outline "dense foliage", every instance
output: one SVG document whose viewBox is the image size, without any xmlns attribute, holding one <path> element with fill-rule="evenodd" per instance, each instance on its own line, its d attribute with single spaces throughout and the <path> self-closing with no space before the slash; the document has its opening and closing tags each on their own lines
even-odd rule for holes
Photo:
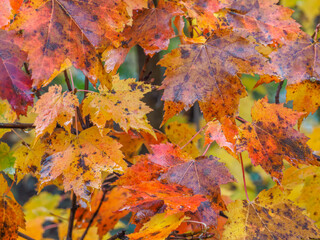
<svg viewBox="0 0 320 240">
<path fill-rule="evenodd" d="M 0 171 L 0 239 L 49 239 L 134 239 L 301 239 L 320 238 L 320 184 L 319 129 L 316 115 L 320 102 L 320 60 L 319 25 L 313 24 L 320 11 L 320 4 L 315 1 L 281 1 L 286 5 L 297 9 L 296 16 L 300 23 L 292 18 L 293 10 L 279 4 L 277 0 L 2 0 L 0 4 Z M 17 183 L 27 181 L 31 176 L 37 179 L 36 189 L 38 193 L 21 206 L 11 191 Z M 129 56 L 144 58 L 135 76 L 123 78 Z M 150 107 L 146 98 L 151 94 L 162 97 L 164 114 L 157 103 Z M 160 127 L 146 117 L 156 113 L 163 119 Z M 155 70 L 162 67 L 164 74 L 159 82 L 153 78 Z M 52 184 L 56 186 L 58 194 L 47 191 Z M 57 230 L 53 235 L 47 234 L 50 229 Z M 280 93 L 286 87 L 286 96 Z M 64 199 L 71 200 L 62 205 Z"/>
</svg>

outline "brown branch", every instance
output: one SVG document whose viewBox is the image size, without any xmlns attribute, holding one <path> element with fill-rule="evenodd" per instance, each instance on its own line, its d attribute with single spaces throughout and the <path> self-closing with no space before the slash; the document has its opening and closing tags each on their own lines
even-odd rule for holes
<svg viewBox="0 0 320 240">
<path fill-rule="evenodd" d="M 84 129 L 84 131 L 87 127 L 86 123 L 84 121 L 79 107 L 76 108 L 77 112 L 77 115 L 81 125 L 82 129 Z"/>
<path fill-rule="evenodd" d="M 64 70 L 65 82 L 66 80 L 67 87 L 69 91 L 72 91 L 72 87 L 70 81 L 67 71 L 68 70 Z"/>
<path fill-rule="evenodd" d="M 236 119 L 242 123 L 246 123 L 247 121 L 239 116 L 236 116 Z"/>
<path fill-rule="evenodd" d="M 18 231 L 18 236 L 19 236 L 25 239 L 30 240 L 35 240 L 35 239 L 30 237 L 25 234 L 22 233 Z"/>
<path fill-rule="evenodd" d="M 3 128 L 14 128 L 23 129 L 34 128 L 36 127 L 32 124 L 34 123 L 0 123 L 0 129 Z"/>
<path fill-rule="evenodd" d="M 67 240 L 72 240 L 72 234 L 74 222 L 75 214 L 77 209 L 77 205 L 76 196 L 73 192 L 72 194 L 72 206 L 70 212 L 68 227 L 67 238 Z"/>
<path fill-rule="evenodd" d="M 30 75 L 31 75 L 31 74 L 28 68 L 28 64 L 26 63 L 24 63 L 24 67 L 27 74 Z"/>
<path fill-rule="evenodd" d="M 277 91 L 275 97 L 275 103 L 278 104 L 280 103 L 280 92 L 283 85 L 284 81 L 281 81 L 278 86 Z"/>
<path fill-rule="evenodd" d="M 107 240 L 115 240 L 119 238 L 119 239 L 123 240 L 127 240 L 130 238 L 126 237 L 125 232 L 123 229 L 122 231 L 114 235 Z"/>
<path fill-rule="evenodd" d="M 82 240 L 84 239 L 86 235 L 94 220 L 98 214 L 99 211 L 104 201 L 106 194 L 109 191 L 103 191 L 103 195 L 101 199 L 98 207 L 92 216 L 89 222 L 87 227 L 84 232 L 81 238 L 79 239 Z"/>
<path fill-rule="evenodd" d="M 149 55 L 146 55 L 143 67 L 142 68 L 139 75 L 139 81 L 145 81 L 144 77 L 147 67 L 147 65 L 151 58 Z"/>
</svg>

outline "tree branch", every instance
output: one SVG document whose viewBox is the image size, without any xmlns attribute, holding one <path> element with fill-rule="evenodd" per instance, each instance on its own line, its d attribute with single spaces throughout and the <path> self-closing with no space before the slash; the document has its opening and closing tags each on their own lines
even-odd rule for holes
<svg viewBox="0 0 320 240">
<path fill-rule="evenodd" d="M 148 54 L 147 56 L 146 54 L 144 64 L 140 72 L 139 77 L 139 81 L 145 81 L 146 79 L 144 77 L 145 73 L 147 69 L 147 65 L 151 58 Z"/>
<path fill-rule="evenodd" d="M 119 238 L 119 239 L 123 240 L 127 240 L 130 238 L 126 237 L 125 232 L 123 229 L 122 231 L 114 235 L 107 240 L 115 240 Z"/>
<path fill-rule="evenodd" d="M 19 236 L 25 239 L 30 240 L 35 240 L 35 239 L 30 237 L 25 234 L 22 233 L 18 231 L 18 236 Z"/>
<path fill-rule="evenodd" d="M 74 222 L 75 214 L 77 209 L 77 205 L 76 196 L 73 192 L 72 197 L 72 206 L 70 212 L 68 227 L 67 238 L 67 240 L 72 240 L 72 234 Z"/>
<path fill-rule="evenodd" d="M 278 104 L 280 103 L 280 92 L 283 85 L 284 81 L 281 81 L 278 86 L 277 91 L 275 97 L 275 103 Z"/>
<path fill-rule="evenodd" d="M 0 128 L 14 128 L 23 129 L 34 128 L 36 127 L 32 124 L 34 123 L 0 123 Z"/>
<path fill-rule="evenodd" d="M 67 87 L 69 91 L 72 91 L 72 89 L 69 77 L 67 71 L 68 70 L 64 70 L 65 82 L 66 80 Z"/>
</svg>

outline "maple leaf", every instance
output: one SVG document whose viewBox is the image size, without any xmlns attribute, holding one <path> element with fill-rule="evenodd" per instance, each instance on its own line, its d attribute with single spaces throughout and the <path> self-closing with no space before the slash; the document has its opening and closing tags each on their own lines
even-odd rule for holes
<svg viewBox="0 0 320 240">
<path fill-rule="evenodd" d="M 304 213 L 316 222 L 318 228 L 320 225 L 320 219 L 319 212 L 320 208 L 319 199 L 319 195 L 315 193 L 319 192 L 320 184 L 320 174 L 319 167 L 313 166 L 309 166 L 307 167 L 303 167 L 300 169 L 294 168 L 296 167 L 291 167 L 284 172 L 283 183 L 284 188 L 288 198 L 301 208 L 305 209 Z"/>
<path fill-rule="evenodd" d="M 286 159 L 290 164 L 297 165 L 300 163 L 307 164 L 319 165 L 319 164 L 312 154 L 312 150 L 306 145 L 308 138 L 303 134 L 292 128 L 296 125 L 297 121 L 303 114 L 284 107 L 283 104 L 269 104 L 267 98 L 265 98 L 256 102 L 252 109 L 252 115 L 253 123 L 246 122 L 240 126 L 240 145 L 243 145 L 247 150 L 254 166 L 261 165 L 264 170 L 271 175 L 274 180 L 281 185 L 283 165 L 283 159 Z"/>
<path fill-rule="evenodd" d="M 197 20 L 197 25 L 200 29 L 204 29 L 208 28 L 209 30 L 213 30 L 217 29 L 218 24 L 218 20 L 215 15 L 215 13 L 219 11 L 221 9 L 221 5 L 219 1 L 217 0 L 183 0 L 179 2 L 185 8 L 187 12 L 187 16 L 194 18 Z"/>
<path fill-rule="evenodd" d="M 16 12 L 18 11 L 23 1 L 24 0 L 4 0 L 0 2 L 0 28 L 2 28 L 10 23 L 10 21 L 13 17 Z"/>
<path fill-rule="evenodd" d="M 108 192 L 105 196 L 104 200 L 97 215 L 94 219 L 93 225 L 95 223 L 98 229 L 98 234 L 101 238 L 107 233 L 112 230 L 119 220 L 129 213 L 126 211 L 117 211 L 122 208 L 126 201 L 128 195 L 128 191 L 124 189 L 119 188 L 115 188 Z M 77 222 L 77 226 L 82 228 L 86 228 L 101 200 L 103 196 L 103 192 L 101 191 L 99 192 L 95 192 L 92 198 L 90 207 L 91 211 L 88 209 L 77 209 L 76 216 Z"/>
<path fill-rule="evenodd" d="M 0 221 L 0 235 L 2 239 L 14 240 L 18 238 L 18 227 L 25 228 L 25 223 L 24 214 L 22 210 L 20 205 L 15 200 L 13 195 L 8 188 L 7 183 L 3 176 L 0 174 L 0 212 L 1 216 Z"/>
<path fill-rule="evenodd" d="M 286 87 L 287 92 L 286 99 L 287 102 L 292 100 L 293 102 L 293 109 L 300 112 L 305 112 L 305 115 L 300 118 L 299 121 L 299 126 L 301 125 L 303 118 L 306 118 L 310 113 L 313 114 L 315 113 L 320 105 L 320 101 L 318 97 L 320 93 L 320 82 L 316 81 L 317 82 L 312 82 L 307 80 L 299 83 L 290 85 Z"/>
<path fill-rule="evenodd" d="M 5 123 L 12 123 L 16 120 L 17 116 L 16 114 L 12 109 L 10 104 L 6 101 L 8 100 L 0 100 L 0 122 Z M 2 138 L 4 134 L 11 131 L 11 129 L 0 129 L 0 138 Z"/>
<path fill-rule="evenodd" d="M 282 80 L 287 79 L 289 84 L 297 83 L 306 80 L 320 80 L 320 75 L 319 54 L 320 46 L 318 41 L 314 42 L 312 38 L 309 35 L 305 34 L 302 37 L 298 38 L 294 41 L 289 41 L 276 51 L 272 52 L 269 56 L 271 60 L 271 64 L 273 72 L 273 74 L 281 78 Z"/>
<path fill-rule="evenodd" d="M 10 151 L 10 147 L 5 143 L 4 142 L 0 142 L 0 171 L 2 171 L 7 174 L 13 176 L 15 172 L 14 165 L 15 161 L 15 157 L 13 157 L 13 153 L 14 152 Z"/>
<path fill-rule="evenodd" d="M 38 115 L 34 123 L 36 127 L 36 133 L 37 139 L 42 136 L 47 132 L 50 134 L 52 133 L 58 123 L 63 127 L 69 132 L 71 132 L 71 128 L 72 120 L 76 113 L 76 109 L 79 105 L 78 99 L 73 93 L 69 92 L 61 92 L 63 87 L 56 85 L 49 87 L 49 91 L 41 96 L 39 100 L 37 101 L 33 111 L 38 114 Z"/>
<path fill-rule="evenodd" d="M 133 185 L 138 184 L 143 181 L 151 181 L 158 178 L 165 168 L 164 166 L 161 166 L 150 161 L 149 160 L 147 156 L 143 155 L 136 157 L 136 159 L 137 163 L 132 166 L 126 171 L 124 175 L 119 178 L 116 182 L 115 185 L 120 186 L 129 185 Z"/>
<path fill-rule="evenodd" d="M 146 54 L 153 55 L 157 52 L 167 49 L 171 38 L 175 37 L 175 34 L 171 26 L 171 18 L 178 15 L 182 15 L 183 12 L 174 4 L 170 2 L 165 2 L 162 0 L 158 2 L 157 7 L 148 9 L 144 9 L 133 14 L 133 22 L 132 27 L 128 27 L 124 30 L 122 34 L 129 47 L 139 44 L 144 50 Z"/>
<path fill-rule="evenodd" d="M 26 115 L 28 106 L 31 106 L 33 103 L 33 99 L 31 89 L 32 81 L 28 75 L 21 69 L 24 63 L 27 59 L 27 54 L 21 50 L 17 44 L 20 40 L 14 32 L 8 32 L 0 29 L 0 70 L 1 78 L 0 99 L 7 99 L 10 104 L 19 117 L 19 115 Z"/>
<path fill-rule="evenodd" d="M 274 42 L 283 42 L 288 39 L 293 39 L 299 36 L 302 32 L 300 29 L 300 25 L 293 19 L 291 17 L 293 10 L 276 4 L 280 1 L 278 0 L 223 0 L 221 5 L 226 9 L 226 17 L 229 24 L 244 37 L 252 36 L 259 42 L 265 44 L 270 44 Z"/>
<path fill-rule="evenodd" d="M 153 202 L 159 200 L 163 200 L 165 205 L 166 205 L 165 212 L 169 215 L 181 212 L 185 212 L 189 211 L 192 212 L 196 211 L 201 202 L 208 200 L 204 196 L 200 195 L 194 195 L 191 190 L 183 186 L 176 184 L 165 184 L 156 180 L 151 181 L 144 181 L 137 184 L 131 185 L 124 185 L 120 187 L 130 190 L 131 195 L 124 206 L 123 210 L 129 210 L 133 208 L 148 202 Z"/>
<path fill-rule="evenodd" d="M 207 123 L 207 127 L 205 133 L 205 145 L 210 144 L 215 141 L 219 146 L 220 147 L 224 147 L 229 149 L 232 150 L 234 149 L 234 145 L 232 143 L 228 142 L 224 134 L 220 123 L 216 121 L 211 121 Z"/>
<path fill-rule="evenodd" d="M 23 50 L 27 51 L 30 69 L 32 68 L 33 86 L 39 88 L 41 87 L 45 79 L 49 79 L 55 70 L 59 70 L 62 63 L 69 57 L 74 66 L 82 70 L 94 86 L 98 78 L 102 84 L 110 87 L 110 78 L 103 69 L 103 66 L 95 48 L 101 41 L 106 39 L 105 36 L 110 36 L 116 32 L 114 29 L 122 29 L 124 24 L 129 20 L 126 11 L 126 6 L 123 2 L 105 1 L 91 1 L 87 5 L 77 0 L 70 1 L 62 0 L 32 0 L 24 3 L 18 16 L 12 28 L 17 29 L 23 29 L 23 38 L 24 36 Z"/>
<path fill-rule="evenodd" d="M 113 86 L 111 91 L 103 86 L 99 87 L 99 93 L 89 93 L 85 99 L 84 99 L 82 107 L 84 115 L 90 115 L 91 121 L 101 129 L 105 127 L 106 121 L 113 120 L 120 125 L 123 130 L 127 132 L 130 128 L 138 130 L 143 130 L 155 136 L 152 128 L 147 121 L 146 114 L 152 110 L 143 102 L 141 100 L 145 94 L 151 91 L 151 85 L 138 82 L 134 79 L 121 80 L 117 74 L 113 79 Z"/>
<path fill-rule="evenodd" d="M 225 227 L 224 235 L 224 239 L 282 239 L 301 239 L 318 238 L 320 234 L 312 220 L 303 215 L 301 210 L 286 199 L 280 189 L 276 188 L 273 188 L 268 191 L 264 190 L 260 192 L 257 198 L 252 202 L 238 200 L 228 205 L 228 221 Z"/>
<path fill-rule="evenodd" d="M 188 154 L 181 150 L 181 148 L 173 144 L 169 143 L 163 143 L 165 144 L 152 145 L 151 148 L 153 153 L 152 155 L 148 155 L 149 160 L 152 162 L 164 167 L 169 167 L 182 163 L 192 160 L 192 157 L 188 155 Z"/>
<path fill-rule="evenodd" d="M 161 175 L 161 180 L 166 180 L 170 183 L 176 183 L 187 187 L 192 189 L 194 194 L 203 194 L 213 203 L 215 208 L 223 210 L 225 209 L 225 205 L 221 197 L 220 189 L 220 185 L 235 181 L 234 177 L 230 174 L 228 170 L 223 163 L 218 162 L 218 158 L 211 156 L 209 157 L 199 157 L 194 160 L 174 166 L 165 173 Z"/>
<path fill-rule="evenodd" d="M 161 127 L 171 118 L 175 115 L 181 112 L 185 107 L 185 105 L 181 102 L 165 101 L 163 111 L 164 111 L 163 120 L 160 126 Z"/>
<path fill-rule="evenodd" d="M 62 176 L 65 191 L 73 190 L 76 195 L 88 202 L 90 201 L 90 189 L 93 188 L 99 189 L 101 186 L 101 172 L 104 171 L 110 173 L 114 171 L 122 172 L 126 168 L 126 164 L 123 160 L 123 155 L 120 150 L 121 146 L 118 142 L 107 135 L 108 129 L 101 135 L 96 127 L 92 127 L 83 131 L 77 136 L 69 136 L 69 143 L 63 151 L 57 152 L 43 160 L 41 164 L 42 168 L 40 173 L 41 175 L 42 184 L 55 179 L 60 176 Z"/>
<path fill-rule="evenodd" d="M 178 213 L 168 216 L 164 213 L 162 213 L 154 216 L 142 227 L 138 233 L 133 233 L 128 235 L 129 238 L 135 240 L 145 239 L 162 240 L 166 239 L 172 231 L 179 227 L 179 225 L 185 220 L 189 218 L 183 215 L 183 213 Z"/>
<path fill-rule="evenodd" d="M 201 137 L 202 136 L 198 135 L 194 138 L 193 137 L 196 133 L 196 131 L 192 126 L 185 123 L 179 123 L 175 121 L 168 124 L 165 129 L 165 134 L 166 132 L 167 137 L 172 143 L 176 144 L 182 148 L 183 146 L 183 151 L 184 151 L 189 154 L 191 155 L 189 156 L 195 157 L 199 156 L 199 151 L 197 147 L 197 143 L 198 141 Z M 188 143 L 191 138 L 193 138 L 194 139 L 189 143 Z"/>
<path fill-rule="evenodd" d="M 167 68 L 165 73 L 166 77 L 163 82 L 161 89 L 165 89 L 161 100 L 184 103 L 187 109 L 197 101 L 199 101 L 201 110 L 204 112 L 204 116 L 207 121 L 211 120 L 215 117 L 220 120 L 223 116 L 228 115 L 232 116 L 237 110 L 240 98 L 246 96 L 246 92 L 237 74 L 259 72 L 259 69 L 264 65 L 265 59 L 255 49 L 255 44 L 254 44 L 227 29 L 215 31 L 214 35 L 204 44 L 196 44 L 182 45 L 177 49 L 173 50 L 157 63 Z"/>
</svg>

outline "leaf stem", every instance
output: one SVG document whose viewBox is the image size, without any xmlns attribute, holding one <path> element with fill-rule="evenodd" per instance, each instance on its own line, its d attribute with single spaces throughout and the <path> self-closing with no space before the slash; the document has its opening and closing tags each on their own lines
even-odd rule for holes
<svg viewBox="0 0 320 240">
<path fill-rule="evenodd" d="M 30 240 L 35 240 L 35 239 L 30 237 L 25 234 L 18 231 L 18 236 L 19 236 L 25 239 Z"/>
<path fill-rule="evenodd" d="M 207 144 L 207 146 L 205 150 L 202 155 L 203 156 L 205 156 L 209 149 L 211 145 L 211 143 L 209 144 Z"/>
<path fill-rule="evenodd" d="M 35 128 L 36 127 L 32 124 L 34 123 L 0 123 L 0 128 L 9 128 L 16 129 L 14 128 L 21 129 Z"/>
<path fill-rule="evenodd" d="M 251 202 L 248 195 L 246 182 L 245 173 L 243 161 L 242 154 L 241 152 L 239 155 L 240 156 L 242 171 L 244 186 L 246 197 L 249 204 Z"/>
<path fill-rule="evenodd" d="M 188 145 L 200 132 L 204 130 L 204 129 L 207 125 L 207 124 L 203 126 L 190 140 L 180 148 L 182 149 Z"/>
<path fill-rule="evenodd" d="M 281 81 L 278 86 L 277 91 L 275 97 L 275 103 L 278 104 L 280 103 L 280 92 L 282 88 L 284 81 Z"/>
<path fill-rule="evenodd" d="M 88 225 L 80 239 L 81 240 L 83 240 L 84 239 L 86 235 L 94 220 L 98 214 L 99 211 L 104 201 L 107 191 L 103 191 L 103 195 L 98 206 L 96 210 L 92 216 L 88 224 Z"/>
<path fill-rule="evenodd" d="M 72 194 L 72 206 L 70 212 L 68 227 L 67 237 L 66 240 L 72 240 L 72 234 L 74 222 L 75 214 L 77 209 L 77 205 L 76 196 L 74 192 Z"/>
</svg>

